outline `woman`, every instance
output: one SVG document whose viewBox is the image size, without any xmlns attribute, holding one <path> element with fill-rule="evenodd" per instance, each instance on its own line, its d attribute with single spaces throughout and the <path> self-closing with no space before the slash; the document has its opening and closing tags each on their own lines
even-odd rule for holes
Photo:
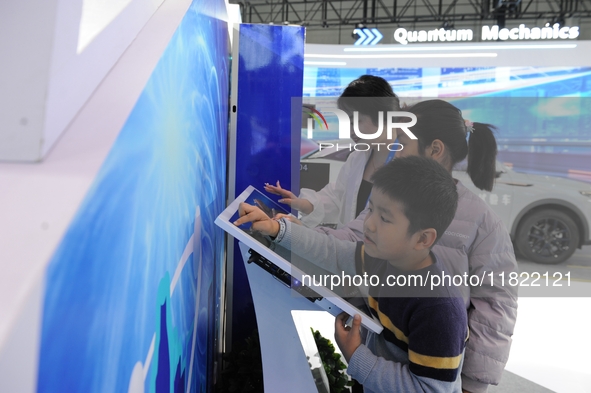
<svg viewBox="0 0 591 393">
<path fill-rule="evenodd" d="M 355 151 L 350 154 L 345 164 L 339 173 L 336 182 L 330 183 L 318 192 L 304 188 L 298 197 L 288 190 L 283 189 L 278 181 L 276 186 L 265 184 L 265 191 L 282 196 L 279 202 L 284 203 L 301 212 L 302 216 L 301 220 L 304 225 L 310 227 L 315 227 L 321 224 L 336 224 L 338 229 L 351 221 L 365 208 L 371 189 L 371 177 L 375 171 L 393 157 L 393 153 L 387 149 L 386 145 L 393 142 L 386 139 L 387 133 L 383 131 L 381 136 L 372 140 L 368 151 Z M 359 113 L 358 130 L 364 134 L 374 134 L 380 125 L 379 112 L 384 116 L 382 124 L 387 124 L 385 118 L 388 111 L 399 111 L 399 101 L 388 82 L 384 78 L 368 75 L 364 75 L 349 84 L 337 101 L 338 108 L 348 113 L 352 122 L 354 118 L 353 114 L 354 110 Z M 353 124 L 351 124 L 352 139 L 358 144 L 359 139 L 353 132 Z"/>
</svg>

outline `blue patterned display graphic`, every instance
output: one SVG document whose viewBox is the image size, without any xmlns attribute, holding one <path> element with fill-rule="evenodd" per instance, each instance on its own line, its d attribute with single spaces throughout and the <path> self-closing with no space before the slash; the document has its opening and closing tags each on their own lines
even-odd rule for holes
<svg viewBox="0 0 591 393">
<path fill-rule="evenodd" d="M 436 67 L 390 68 L 324 68 L 306 67 L 304 77 L 304 96 L 319 97 L 337 97 L 351 81 L 364 74 L 380 76 L 387 80 L 404 103 L 411 105 L 418 101 L 435 98 L 446 99 L 461 109 L 465 117 L 474 121 L 493 124 L 498 127 L 497 138 L 502 145 L 499 149 L 517 152 L 544 152 L 554 154 L 587 154 L 591 151 L 589 143 L 591 132 L 591 67 L 529 67 L 458 67 L 454 68 Z M 334 139 L 338 137 L 336 125 L 331 127 L 331 119 L 329 125 L 330 133 L 319 130 L 317 139 Z M 553 147 L 552 142 L 560 142 L 560 146 Z M 539 144 L 541 140 L 547 144 L 543 146 Z"/>
<path fill-rule="evenodd" d="M 38 380 L 38 392 L 198 392 L 210 390 L 214 338 L 219 314 L 216 304 L 220 288 L 220 271 L 224 247 L 223 233 L 214 224 L 214 218 L 224 209 L 228 104 L 228 69 L 227 24 L 216 16 L 225 12 L 224 1 L 195 0 L 186 14 L 161 58 L 55 254 L 47 271 Z"/>
<path fill-rule="evenodd" d="M 497 128 L 495 134 L 499 148 L 498 160 L 509 164 L 517 171 L 555 176 L 570 177 L 591 182 L 588 160 L 591 150 L 591 67 L 538 67 L 532 66 L 510 67 L 449 67 L 367 68 L 328 68 L 304 67 L 304 96 L 317 97 L 338 97 L 351 81 L 364 74 L 380 76 L 387 80 L 405 104 L 411 105 L 418 101 L 435 98 L 441 98 L 449 101 L 462 110 L 464 118 L 477 122 L 494 124 Z M 318 130 L 314 136 L 317 140 L 338 139 L 338 128 L 336 118 L 327 117 L 330 131 Z"/>
<path fill-rule="evenodd" d="M 369 74 L 382 77 L 390 83 L 397 94 L 403 97 L 423 97 L 428 98 L 449 97 L 484 96 L 515 97 L 591 97 L 591 67 L 528 67 L 458 67 L 454 68 L 436 67 L 380 68 L 327 68 L 305 67 L 304 86 L 304 96 L 321 97 L 338 96 L 350 82 L 364 74 Z"/>
</svg>

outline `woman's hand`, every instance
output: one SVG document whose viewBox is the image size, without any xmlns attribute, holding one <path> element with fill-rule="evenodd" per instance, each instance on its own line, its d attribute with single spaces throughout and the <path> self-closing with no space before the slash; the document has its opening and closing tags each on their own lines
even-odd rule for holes
<svg viewBox="0 0 591 393">
<path fill-rule="evenodd" d="M 289 205 L 293 208 L 305 214 L 310 214 L 314 210 L 314 206 L 306 199 L 299 198 L 294 194 L 290 191 L 282 188 L 278 180 L 275 186 L 265 183 L 264 187 L 265 191 L 282 197 L 278 202 Z"/>
<path fill-rule="evenodd" d="M 237 226 L 250 222 L 252 223 L 252 228 L 257 231 L 261 232 L 263 235 L 267 235 L 272 237 L 276 237 L 280 229 L 279 223 L 275 220 L 270 218 L 259 208 L 244 202 L 239 204 L 239 219 L 232 223 Z"/>
</svg>

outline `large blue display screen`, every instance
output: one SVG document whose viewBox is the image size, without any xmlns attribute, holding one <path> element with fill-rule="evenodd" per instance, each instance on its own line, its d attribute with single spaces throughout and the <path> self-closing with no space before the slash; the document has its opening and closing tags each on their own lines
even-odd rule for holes
<svg viewBox="0 0 591 393">
<path fill-rule="evenodd" d="M 224 234 L 213 222 L 224 208 L 228 103 L 228 24 L 219 18 L 225 11 L 224 1 L 195 0 L 173 36 L 131 113 L 49 265 L 46 277 L 38 381 L 38 392 L 202 392 L 211 390 L 215 332 L 219 310 L 220 274 L 224 253 Z"/>
</svg>

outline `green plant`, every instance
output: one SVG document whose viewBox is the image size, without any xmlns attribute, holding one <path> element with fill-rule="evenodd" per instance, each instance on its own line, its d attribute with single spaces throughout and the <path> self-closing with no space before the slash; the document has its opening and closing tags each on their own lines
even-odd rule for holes
<svg viewBox="0 0 591 393">
<path fill-rule="evenodd" d="M 341 355 L 335 352 L 335 349 L 332 343 L 321 335 L 320 332 L 311 328 L 323 365 L 325 371 L 329 382 L 330 393 L 341 393 L 350 392 L 349 388 L 353 383 L 349 379 L 348 375 L 343 371 L 346 369 L 346 365 L 341 361 Z"/>
<path fill-rule="evenodd" d="M 263 383 L 263 373 L 258 330 L 254 331 L 239 348 L 235 348 L 232 352 L 224 355 L 224 369 L 216 386 L 216 393 L 260 393 L 264 392 Z M 341 355 L 335 352 L 333 344 L 318 332 L 311 329 L 328 379 L 331 393 L 347 393 L 352 383 L 344 372 L 346 366 L 341 360 Z"/>
</svg>

